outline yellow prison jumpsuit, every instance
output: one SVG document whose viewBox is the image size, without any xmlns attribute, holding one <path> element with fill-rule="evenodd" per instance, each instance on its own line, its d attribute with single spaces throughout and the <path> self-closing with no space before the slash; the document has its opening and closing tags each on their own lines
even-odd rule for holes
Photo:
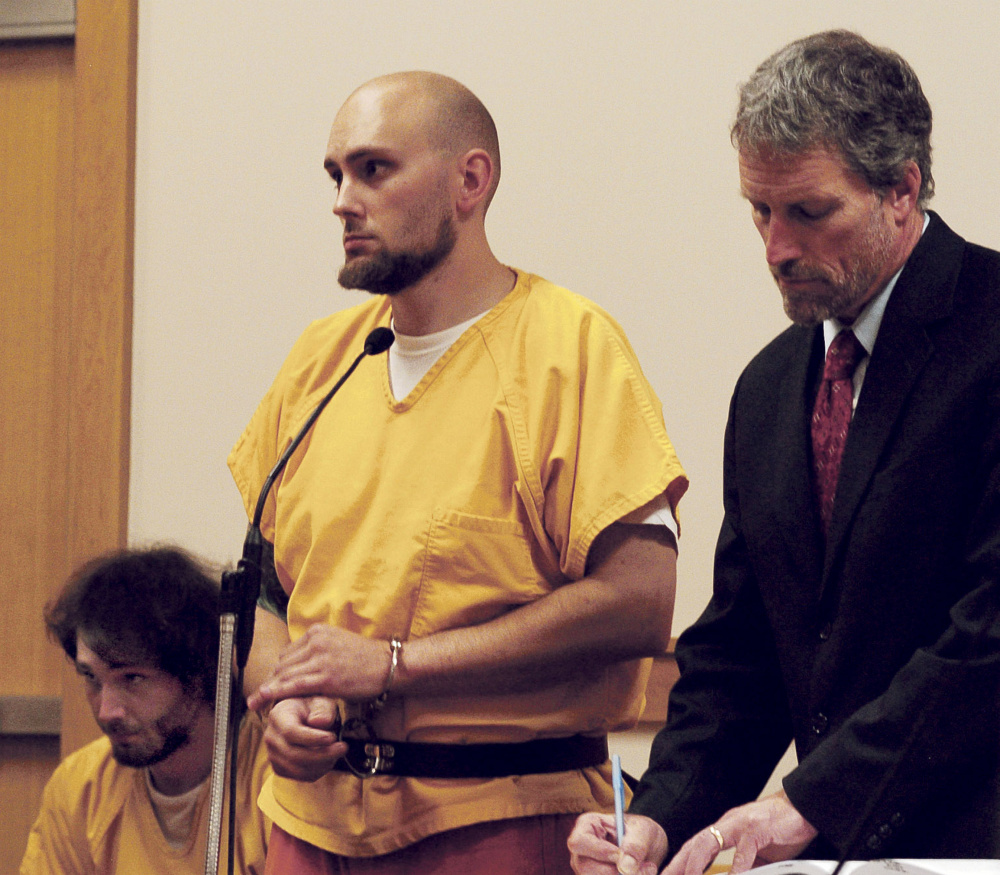
<svg viewBox="0 0 1000 875">
<path fill-rule="evenodd" d="M 489 620 L 583 576 L 590 544 L 605 527 L 666 492 L 674 507 L 688 484 L 664 429 L 661 408 L 619 326 L 599 306 L 534 276 L 520 272 L 514 290 L 462 334 L 404 400 L 392 397 L 385 358 L 365 359 L 323 412 L 276 482 L 266 503 L 261 532 L 275 547 L 275 568 L 290 598 L 288 621 L 293 640 L 313 623 L 329 623 L 370 637 L 412 639 Z M 429 835 L 477 822 L 533 815 L 607 809 L 613 805 L 609 765 L 570 772 L 483 780 L 432 780 L 381 776 L 363 781 L 335 771 L 310 784 L 272 776 L 261 797 L 262 808 L 283 830 L 319 847 L 344 856 L 372 856 L 396 850 Z M 514 741 L 623 729 L 634 724 L 640 714 L 650 662 L 644 660 L 606 666 L 592 675 L 527 693 L 389 699 L 375 727 L 383 739 L 456 743 Z M 314 408 L 362 348 L 367 332 L 390 321 L 388 300 L 374 299 L 311 324 L 295 346 L 228 459 L 250 515 L 269 470 Z"/>
<path fill-rule="evenodd" d="M 199 875 L 205 871 L 210 787 L 207 782 L 196 809 L 195 820 L 198 825 L 184 846 L 176 850 L 167 843 L 149 800 L 144 769 L 121 766 L 112 758 L 110 741 L 103 736 L 69 755 L 57 768 L 45 788 L 40 812 L 30 834 L 19 875 Z M 270 825 L 255 803 L 265 777 L 271 771 L 262 742 L 262 726 L 258 717 L 251 715 L 243 720 L 239 739 L 237 807 L 237 852 L 234 870 L 243 875 L 263 875 L 267 836 Z M 226 872 L 228 821 L 223 818 L 219 872 Z M 228 776 L 224 803 L 228 817 Z"/>
</svg>

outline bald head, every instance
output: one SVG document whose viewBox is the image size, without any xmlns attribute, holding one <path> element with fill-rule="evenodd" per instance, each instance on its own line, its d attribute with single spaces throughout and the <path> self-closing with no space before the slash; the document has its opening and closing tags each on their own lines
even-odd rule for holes
<svg viewBox="0 0 1000 875">
<path fill-rule="evenodd" d="M 406 117 L 412 132 L 424 136 L 429 146 L 450 155 L 460 155 L 474 149 L 481 149 L 489 155 L 494 169 L 490 190 L 485 200 L 485 207 L 489 205 L 500 179 L 500 152 L 496 126 L 486 107 L 470 90 L 456 80 L 441 74 L 423 71 L 391 73 L 371 80 L 354 91 L 345 103 L 344 109 L 359 101 L 375 100 L 382 103 L 392 114 Z"/>
</svg>

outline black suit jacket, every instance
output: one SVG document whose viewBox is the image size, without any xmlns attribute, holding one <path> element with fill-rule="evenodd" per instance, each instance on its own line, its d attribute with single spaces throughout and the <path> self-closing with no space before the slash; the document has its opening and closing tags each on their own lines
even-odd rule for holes
<svg viewBox="0 0 1000 875">
<path fill-rule="evenodd" d="M 822 328 L 791 327 L 760 352 L 741 375 L 732 400 L 725 444 L 724 520 L 717 548 L 713 598 L 701 618 L 681 636 L 676 650 L 682 674 L 670 697 L 668 723 L 657 739 L 631 810 L 659 819 L 669 835 L 672 851 L 731 807 L 755 799 L 790 740 L 794 739 L 800 764 L 784 781 L 786 793 L 821 836 L 805 857 L 1000 857 L 1000 619 L 1000 254 L 966 243 L 933 214 L 890 296 L 848 436 L 827 543 L 823 543 L 813 494 L 808 423 L 823 357 Z M 859 822 L 858 843 L 847 847 Z M 880 794 L 870 814 L 865 804 Z"/>
</svg>

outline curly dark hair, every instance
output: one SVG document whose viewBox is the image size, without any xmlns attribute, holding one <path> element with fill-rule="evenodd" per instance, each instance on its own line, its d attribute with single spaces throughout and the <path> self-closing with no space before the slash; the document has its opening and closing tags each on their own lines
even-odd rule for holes
<svg viewBox="0 0 1000 875">
<path fill-rule="evenodd" d="M 210 702 L 214 701 L 219 640 L 219 581 L 206 566 L 185 551 L 170 545 L 119 551 L 88 561 L 73 573 L 59 597 L 45 608 L 45 621 L 50 636 L 59 643 L 71 661 L 76 659 L 78 634 L 104 662 L 151 665 L 177 678 L 188 690 Z"/>
<path fill-rule="evenodd" d="M 875 46 L 857 34 L 843 29 L 814 34 L 789 44 L 764 61 L 741 88 L 737 115 L 731 131 L 732 142 L 741 151 L 751 155 L 766 150 L 798 154 L 820 145 L 839 150 L 850 168 L 861 176 L 875 191 L 884 191 L 901 181 L 910 160 L 916 162 L 922 177 L 919 202 L 923 207 L 935 192 L 931 169 L 931 147 L 932 111 L 914 71 L 902 57 L 888 49 Z"/>
</svg>

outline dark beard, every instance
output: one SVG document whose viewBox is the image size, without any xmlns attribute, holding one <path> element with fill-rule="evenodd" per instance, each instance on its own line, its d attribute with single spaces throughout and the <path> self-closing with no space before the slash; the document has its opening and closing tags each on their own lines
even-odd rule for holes
<svg viewBox="0 0 1000 875">
<path fill-rule="evenodd" d="M 134 751 L 126 749 L 121 749 L 112 743 L 112 753 L 116 761 L 123 766 L 138 768 L 147 767 L 160 763 L 189 743 L 191 739 L 190 726 L 180 725 L 169 727 L 158 724 L 163 740 L 159 748 L 152 751 Z"/>
<path fill-rule="evenodd" d="M 423 252 L 393 252 L 381 250 L 370 256 L 356 259 L 344 265 L 338 276 L 339 284 L 346 289 L 363 289 L 373 294 L 394 295 L 415 284 L 441 263 L 452 251 L 458 237 L 450 217 L 445 217 L 440 224 L 437 237 L 433 245 Z"/>
</svg>

